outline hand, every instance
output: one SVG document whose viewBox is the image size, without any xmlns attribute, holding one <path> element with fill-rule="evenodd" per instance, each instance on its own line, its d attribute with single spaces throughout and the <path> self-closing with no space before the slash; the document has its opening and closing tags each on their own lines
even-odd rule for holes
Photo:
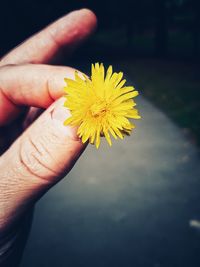
<svg viewBox="0 0 200 267">
<path fill-rule="evenodd" d="M 55 22 L 23 43 L 1 59 L 0 64 L 0 150 L 5 152 L 0 158 L 0 246 L 6 238 L 16 227 L 20 227 L 22 220 L 27 212 L 44 193 L 67 174 L 83 151 L 85 147 L 76 134 L 76 129 L 63 126 L 63 122 L 69 114 L 67 110 L 63 106 L 63 98 L 62 98 L 64 82 L 64 77 L 74 78 L 74 69 L 69 67 L 44 65 L 55 59 L 61 49 L 65 47 L 69 52 L 91 34 L 96 25 L 96 17 L 90 10 L 84 9 L 82 10 L 73 12 Z M 44 109 L 46 110 L 37 118 Z"/>
</svg>

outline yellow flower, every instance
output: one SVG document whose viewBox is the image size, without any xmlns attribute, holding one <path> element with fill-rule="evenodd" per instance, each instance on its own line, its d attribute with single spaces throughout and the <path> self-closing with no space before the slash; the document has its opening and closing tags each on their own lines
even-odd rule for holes
<svg viewBox="0 0 200 267">
<path fill-rule="evenodd" d="M 138 92 L 134 90 L 134 87 L 130 86 L 124 86 L 126 80 L 122 80 L 123 74 L 122 72 L 117 73 L 113 73 L 112 67 L 110 65 L 105 75 L 105 70 L 103 64 L 95 63 L 95 65 L 92 64 L 91 79 L 84 75 L 82 80 L 76 71 L 75 76 L 75 80 L 65 79 L 67 85 L 64 89 L 66 93 L 65 97 L 66 97 L 65 107 L 69 109 L 71 113 L 71 117 L 64 122 L 65 125 L 78 126 L 78 132 L 77 132 L 83 143 L 88 141 L 93 144 L 98 148 L 100 144 L 100 136 L 104 136 L 111 147 L 112 144 L 110 134 L 116 139 L 119 138 L 123 139 L 124 135 L 129 135 L 135 126 L 130 122 L 128 118 L 139 119 L 138 111 L 133 107 L 136 105 L 132 98 L 137 96 Z"/>
</svg>

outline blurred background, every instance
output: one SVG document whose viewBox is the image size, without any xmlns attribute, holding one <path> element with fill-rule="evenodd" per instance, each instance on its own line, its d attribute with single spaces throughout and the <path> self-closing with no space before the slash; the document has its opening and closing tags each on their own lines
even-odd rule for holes
<svg viewBox="0 0 200 267">
<path fill-rule="evenodd" d="M 32 229 L 21 267 L 33 266 L 116 267 L 200 267 L 200 161 L 199 157 L 200 135 L 200 0 L 125 0 L 121 1 L 107 0 L 86 0 L 82 1 L 58 0 L 17 0 L 1 2 L 0 30 L 1 34 L 0 56 L 57 18 L 75 9 L 86 7 L 91 9 L 96 13 L 99 23 L 96 33 L 69 58 L 62 57 L 62 64 L 70 65 L 88 73 L 92 62 L 104 62 L 106 66 L 112 64 L 116 71 L 124 71 L 129 84 L 133 84 L 140 92 L 138 99 L 138 108 L 142 116 L 133 135 L 123 142 L 115 143 L 111 149 L 105 145 L 97 152 L 91 145 L 68 177 L 47 194 L 37 205 Z"/>
<path fill-rule="evenodd" d="M 91 8 L 96 14 L 98 18 L 99 24 L 97 31 L 86 44 L 76 51 L 71 59 L 67 61 L 63 59 L 64 63 L 73 65 L 77 61 L 84 62 L 84 67 L 89 66 L 91 62 L 98 61 L 111 63 L 116 62 L 124 65 L 123 70 L 134 76 L 134 80 L 144 95 L 165 111 L 175 122 L 181 126 L 186 134 L 189 134 L 192 141 L 199 144 L 200 140 L 200 115 L 198 111 L 199 87 L 200 29 L 200 5 L 199 0 L 131 0 L 117 1 L 113 0 L 101 1 L 88 0 L 80 1 L 50 0 L 37 0 L 33 1 L 23 0 L 13 1 L 2 1 L 1 5 L 0 28 L 2 35 L 0 49 L 0 56 L 4 54 L 12 48 L 54 20 L 68 12 L 84 7 Z"/>
</svg>

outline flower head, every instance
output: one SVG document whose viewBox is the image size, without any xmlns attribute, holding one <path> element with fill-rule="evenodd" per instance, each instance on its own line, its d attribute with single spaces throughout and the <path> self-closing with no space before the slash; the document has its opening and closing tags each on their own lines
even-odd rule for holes
<svg viewBox="0 0 200 267">
<path fill-rule="evenodd" d="M 123 139 L 124 135 L 129 135 L 132 129 L 136 126 L 130 122 L 128 118 L 138 119 L 140 118 L 133 99 L 139 93 L 131 86 L 124 86 L 126 79 L 122 80 L 123 74 L 122 72 L 117 73 L 113 73 L 112 66 L 109 67 L 106 73 L 103 64 L 95 63 L 95 65 L 92 64 L 91 76 L 90 80 L 87 76 L 83 75 L 84 79 L 82 79 L 76 71 L 75 76 L 75 80 L 65 79 L 67 85 L 64 89 L 66 93 L 66 99 L 65 106 L 71 111 L 71 116 L 64 123 L 65 125 L 78 126 L 78 132 L 77 132 L 83 143 L 88 141 L 95 144 L 98 149 L 100 142 L 100 136 L 104 136 L 111 147 L 112 143 L 110 133 L 115 139 L 119 138 Z"/>
</svg>

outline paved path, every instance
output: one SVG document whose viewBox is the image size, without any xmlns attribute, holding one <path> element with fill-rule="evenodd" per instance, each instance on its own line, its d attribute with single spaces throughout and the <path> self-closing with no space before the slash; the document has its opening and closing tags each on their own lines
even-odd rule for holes
<svg viewBox="0 0 200 267">
<path fill-rule="evenodd" d="M 105 144 L 97 151 L 93 146 L 89 146 L 81 159 L 65 180 L 52 189 L 37 205 L 31 235 L 24 256 L 22 267 L 140 267 L 200 267 L 200 236 L 199 231 L 200 223 L 200 167 L 196 149 L 188 143 L 178 128 L 162 113 L 141 97 L 138 97 L 138 106 L 143 117 L 142 121 L 137 121 L 137 128 L 131 136 L 123 141 L 115 142 L 111 149 Z"/>
</svg>

